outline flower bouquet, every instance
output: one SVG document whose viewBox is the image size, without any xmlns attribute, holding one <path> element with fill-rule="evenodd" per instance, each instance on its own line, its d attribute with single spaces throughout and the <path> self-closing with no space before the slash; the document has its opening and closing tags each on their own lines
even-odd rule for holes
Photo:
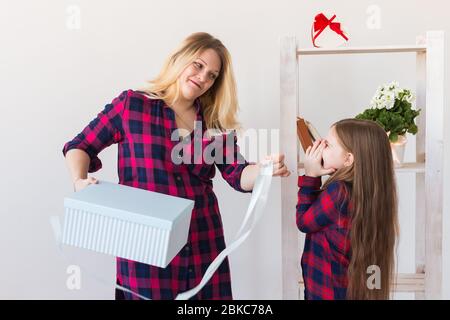
<svg viewBox="0 0 450 320">
<path fill-rule="evenodd" d="M 403 163 L 404 148 L 407 140 L 406 133 L 415 135 L 419 129 L 415 123 L 415 119 L 419 114 L 421 110 L 414 110 L 412 105 L 415 100 L 414 94 L 409 89 L 400 88 L 398 82 L 391 82 L 391 83 L 380 86 L 373 97 L 368 108 L 356 116 L 357 119 L 362 119 L 376 121 L 386 132 L 390 140 L 393 153 L 394 162 L 398 166 Z"/>
</svg>

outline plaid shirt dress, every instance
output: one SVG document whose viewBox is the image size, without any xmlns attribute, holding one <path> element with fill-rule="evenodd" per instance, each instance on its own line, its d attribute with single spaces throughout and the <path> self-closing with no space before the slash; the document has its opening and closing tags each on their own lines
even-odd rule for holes
<svg viewBox="0 0 450 320">
<path fill-rule="evenodd" d="M 166 268 L 161 268 L 117 257 L 117 283 L 143 296 L 153 299 L 174 299 L 178 294 L 196 286 L 200 281 L 208 266 L 225 247 L 225 243 L 221 217 L 216 196 L 213 191 L 212 179 L 215 175 L 215 166 L 219 169 L 224 179 L 235 189 L 241 192 L 252 192 L 243 190 L 240 185 L 240 178 L 243 170 L 249 163 L 240 155 L 235 134 L 223 134 L 221 139 L 205 139 L 200 133 L 199 138 L 191 132 L 191 145 L 187 144 L 181 151 L 179 157 L 191 159 L 191 163 L 172 161 L 172 150 L 181 140 L 172 141 L 172 134 L 177 128 L 174 111 L 161 100 L 153 99 L 137 91 L 129 90 L 123 92 L 109 104 L 72 140 L 66 143 L 63 149 L 64 156 L 69 149 L 82 149 L 90 156 L 89 172 L 95 172 L 103 166 L 97 155 L 104 149 L 114 143 L 118 143 L 118 168 L 119 184 L 194 200 L 194 206 L 187 243 Z M 229 264 L 226 258 L 206 285 L 193 299 L 232 299 Z M 213 142 L 221 144 L 224 152 L 211 153 L 217 160 L 219 156 L 224 158 L 218 161 L 198 161 L 198 156 L 192 144 L 201 143 L 202 151 Z M 202 134 L 206 129 L 200 104 L 197 99 L 194 104 L 197 114 L 197 121 L 202 122 Z M 116 298 L 139 299 L 136 295 L 116 290 Z M 200 130 L 197 126 L 194 131 Z"/>
<path fill-rule="evenodd" d="M 351 185 L 341 181 L 332 182 L 325 190 L 321 191 L 321 177 L 299 176 L 298 181 L 299 188 L 296 215 L 296 221 L 298 229 L 306 234 L 304 249 L 301 261 L 305 290 L 305 300 L 331 300 L 346 299 L 346 291 L 348 283 L 347 272 L 351 255 L 350 240 L 349 235 L 351 219 L 351 210 L 350 195 Z"/>
</svg>

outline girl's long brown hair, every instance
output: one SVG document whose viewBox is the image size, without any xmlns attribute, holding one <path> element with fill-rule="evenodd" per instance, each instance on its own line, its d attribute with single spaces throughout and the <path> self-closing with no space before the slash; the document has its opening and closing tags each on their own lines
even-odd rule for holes
<svg viewBox="0 0 450 320">
<path fill-rule="evenodd" d="M 390 299 L 390 285 L 393 278 L 395 261 L 396 241 L 399 233 L 397 211 L 397 195 L 391 148 L 387 134 L 376 122 L 364 120 L 346 119 L 335 123 L 333 127 L 340 142 L 345 151 L 353 154 L 354 161 L 351 166 L 338 170 L 328 179 L 323 188 L 334 181 L 346 181 L 352 183 L 351 196 L 351 224 L 350 231 L 351 257 L 348 272 L 348 278 L 347 299 Z M 367 280 L 372 273 L 368 273 L 368 267 L 373 265 L 378 266 L 381 274 L 381 288 L 368 289 Z"/>
</svg>

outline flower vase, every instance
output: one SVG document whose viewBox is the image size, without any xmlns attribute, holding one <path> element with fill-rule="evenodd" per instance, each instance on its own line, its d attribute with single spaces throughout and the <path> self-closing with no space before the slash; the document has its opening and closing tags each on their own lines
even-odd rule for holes
<svg viewBox="0 0 450 320">
<path fill-rule="evenodd" d="M 394 165 L 396 167 L 400 167 L 403 165 L 404 161 L 404 154 L 407 140 L 405 136 L 403 135 L 399 135 L 397 141 L 395 142 L 390 142 L 392 154 Z"/>
</svg>

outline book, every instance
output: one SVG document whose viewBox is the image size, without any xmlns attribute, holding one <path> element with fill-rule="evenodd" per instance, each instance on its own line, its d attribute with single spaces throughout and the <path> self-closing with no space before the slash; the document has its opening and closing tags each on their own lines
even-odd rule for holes
<svg viewBox="0 0 450 320">
<path fill-rule="evenodd" d="M 320 134 L 317 130 L 311 123 L 304 119 L 299 117 L 297 117 L 297 134 L 301 144 L 304 152 L 306 152 L 307 148 L 310 146 L 312 146 L 315 141 L 321 138 Z"/>
</svg>

